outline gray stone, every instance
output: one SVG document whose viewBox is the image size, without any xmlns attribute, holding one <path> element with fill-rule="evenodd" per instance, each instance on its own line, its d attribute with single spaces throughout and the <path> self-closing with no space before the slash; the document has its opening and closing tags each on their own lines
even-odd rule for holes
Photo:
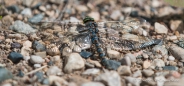
<svg viewBox="0 0 184 86">
<path fill-rule="evenodd" d="M 22 10 L 21 13 L 23 15 L 28 16 L 32 16 L 32 12 L 30 8 L 26 8 Z"/>
<path fill-rule="evenodd" d="M 121 86 L 121 78 L 119 74 L 115 71 L 108 71 L 104 73 L 103 73 L 96 77 L 95 78 L 94 80 L 97 81 L 101 81 L 108 86 Z"/>
<path fill-rule="evenodd" d="M 44 17 L 44 15 L 42 14 L 38 14 L 34 16 L 33 17 L 28 19 L 29 22 L 32 23 L 39 23 Z"/>
<path fill-rule="evenodd" d="M 34 48 L 37 52 L 40 51 L 45 51 L 46 50 L 46 46 L 37 41 L 34 41 L 32 44 L 33 50 Z"/>
<path fill-rule="evenodd" d="M 27 34 L 36 32 L 38 30 L 33 29 L 30 25 L 26 24 L 23 22 L 19 20 L 18 20 L 14 22 L 14 24 L 9 27 L 11 30 L 22 33 Z"/>
<path fill-rule="evenodd" d="M 2 67 L 0 67 L 0 83 L 8 79 L 14 78 L 13 77 L 12 73 L 8 70 Z"/>
</svg>

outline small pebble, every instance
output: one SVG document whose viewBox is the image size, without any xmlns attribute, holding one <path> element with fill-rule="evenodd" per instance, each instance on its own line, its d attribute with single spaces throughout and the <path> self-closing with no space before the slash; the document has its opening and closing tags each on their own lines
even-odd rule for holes
<svg viewBox="0 0 184 86">
<path fill-rule="evenodd" d="M 154 59 L 152 63 L 152 66 L 156 66 L 155 67 L 157 66 L 158 67 L 164 67 L 165 65 L 164 61 L 160 59 Z"/>
<path fill-rule="evenodd" d="M 60 69 L 56 66 L 52 66 L 47 70 L 47 74 L 48 76 L 51 75 L 56 75 L 60 73 L 61 73 L 61 69 Z"/>
<path fill-rule="evenodd" d="M 154 73 L 155 72 L 149 69 L 144 69 L 142 72 L 144 76 L 149 77 L 153 75 Z"/>
<path fill-rule="evenodd" d="M 157 86 L 163 86 L 165 81 L 166 81 L 166 78 L 163 76 L 157 76 L 156 75 L 155 80 L 157 84 Z"/>
<path fill-rule="evenodd" d="M 80 55 L 84 58 L 86 59 L 90 57 L 92 54 L 91 52 L 83 51 L 79 53 L 81 54 Z"/>
<path fill-rule="evenodd" d="M 21 10 L 20 9 L 17 5 L 13 5 L 6 8 L 13 13 L 17 13 Z"/>
<path fill-rule="evenodd" d="M 46 78 L 44 79 L 43 79 L 41 83 L 44 85 L 49 85 L 50 83 L 49 84 L 49 80 L 50 79 Z"/>
<path fill-rule="evenodd" d="M 137 77 L 142 77 L 142 74 L 140 70 L 137 70 L 137 71 L 133 73 L 132 77 L 139 78 Z"/>
<path fill-rule="evenodd" d="M 30 8 L 26 8 L 22 10 L 21 14 L 27 16 L 32 16 L 32 12 Z"/>
<path fill-rule="evenodd" d="M 174 57 L 176 57 L 174 58 L 180 61 L 184 61 L 184 52 L 183 54 L 184 50 L 184 49 L 176 45 L 171 45 L 169 49 L 169 50 L 173 56 Z"/>
<path fill-rule="evenodd" d="M 100 82 L 85 82 L 87 83 L 83 83 L 79 86 L 106 86 Z"/>
<path fill-rule="evenodd" d="M 109 58 L 113 58 L 116 59 L 120 58 L 120 52 L 114 50 L 108 49 L 107 50 L 107 54 Z"/>
<path fill-rule="evenodd" d="M 19 63 L 21 59 L 22 60 L 23 60 L 23 56 L 19 53 L 15 52 L 11 52 L 8 57 L 13 63 Z"/>
<path fill-rule="evenodd" d="M 132 74 L 129 66 L 120 66 L 117 71 L 120 75 L 127 76 L 131 75 Z"/>
<path fill-rule="evenodd" d="M 77 45 L 75 45 L 73 49 L 75 52 L 81 52 L 82 51 L 80 47 Z"/>
<path fill-rule="evenodd" d="M 35 52 L 35 55 L 39 56 L 43 58 L 46 58 L 47 54 L 46 55 L 46 51 L 41 51 L 43 52 Z"/>
<path fill-rule="evenodd" d="M 45 6 L 41 6 L 40 5 L 39 10 L 43 11 L 47 11 L 46 10 Z"/>
<path fill-rule="evenodd" d="M 30 62 L 34 64 L 40 64 L 46 61 L 42 58 L 42 57 L 34 55 L 31 55 Z"/>
<path fill-rule="evenodd" d="M 180 20 L 171 20 L 170 23 L 170 27 L 172 31 L 177 31 L 182 32 L 184 30 L 181 28 L 184 28 L 184 23 Z"/>
<path fill-rule="evenodd" d="M 29 1 L 25 0 L 22 0 L 22 4 L 28 7 L 30 7 L 33 1 L 34 0 L 27 0 Z"/>
<path fill-rule="evenodd" d="M 83 72 L 82 74 L 85 75 L 95 75 L 99 73 L 100 73 L 100 69 L 94 68 L 90 69 L 88 69 Z"/>
<path fill-rule="evenodd" d="M 122 15 L 120 10 L 114 10 L 110 16 L 112 19 L 116 20 Z"/>
<path fill-rule="evenodd" d="M 24 72 L 23 74 L 22 70 L 19 70 L 17 76 L 22 77 L 24 76 Z"/>
<path fill-rule="evenodd" d="M 140 78 L 136 78 L 129 76 L 124 78 L 126 79 L 125 80 L 130 83 L 134 86 L 140 86 L 141 80 Z"/>
<path fill-rule="evenodd" d="M 104 58 L 101 63 L 102 63 L 103 66 L 106 66 L 104 67 L 110 70 L 117 70 L 118 68 L 121 64 L 120 62 L 113 60 L 109 60 L 105 58 Z"/>
<path fill-rule="evenodd" d="M 99 68 L 103 66 L 98 62 L 100 61 L 96 61 L 94 60 L 89 59 L 86 61 L 96 66 L 96 67 L 100 67 Z"/>
<path fill-rule="evenodd" d="M 24 47 L 28 47 L 28 48 L 32 47 L 32 42 L 28 40 L 24 42 L 23 45 Z"/>
<path fill-rule="evenodd" d="M 21 44 L 17 43 L 16 41 L 15 43 L 11 43 L 11 48 L 20 48 L 21 46 Z"/>
<path fill-rule="evenodd" d="M 87 68 L 94 68 L 95 66 L 96 65 L 86 62 L 85 65 Z"/>
<path fill-rule="evenodd" d="M 172 56 L 169 56 L 168 59 L 170 61 L 174 61 L 176 59 Z"/>
<path fill-rule="evenodd" d="M 34 16 L 33 17 L 28 19 L 29 22 L 32 23 L 38 23 L 43 19 L 44 15 L 42 14 L 38 14 Z"/>
<path fill-rule="evenodd" d="M 34 64 L 34 68 L 40 68 L 41 66 L 41 64 Z"/>
<path fill-rule="evenodd" d="M 44 45 L 37 41 L 34 41 L 32 45 L 33 49 L 34 49 L 38 52 L 39 51 L 45 51 L 46 49 L 45 45 Z"/>
<path fill-rule="evenodd" d="M 121 59 L 120 61 L 122 65 L 132 66 L 131 65 L 131 61 L 130 57 L 126 55 L 126 56 Z"/>
<path fill-rule="evenodd" d="M 167 34 L 168 32 L 168 28 L 165 26 L 157 22 L 154 24 L 155 30 L 156 32 L 162 34 L 163 33 Z"/>
<path fill-rule="evenodd" d="M 177 70 L 177 67 L 173 66 L 165 66 L 164 65 L 163 70 L 169 70 L 169 71 L 173 70 Z"/>
<path fill-rule="evenodd" d="M 39 72 L 37 72 L 34 74 L 37 78 L 40 83 L 44 78 L 44 76 L 43 72 L 37 71 Z"/>
</svg>

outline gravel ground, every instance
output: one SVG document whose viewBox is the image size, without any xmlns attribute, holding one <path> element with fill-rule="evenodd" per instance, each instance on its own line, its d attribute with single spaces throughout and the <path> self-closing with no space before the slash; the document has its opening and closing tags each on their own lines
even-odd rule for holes
<svg viewBox="0 0 184 86">
<path fill-rule="evenodd" d="M 184 74 L 184 31 L 184 9 L 181 7 L 177 7 L 171 6 L 162 0 L 0 0 L 0 82 L 1 86 L 183 86 Z M 105 51 L 109 60 L 108 67 L 105 67 L 100 61 L 97 56 L 90 51 L 94 51 L 92 46 L 92 49 L 89 42 L 83 45 L 83 39 L 88 40 L 84 37 L 78 41 L 72 41 L 70 37 L 78 34 L 77 27 L 68 25 L 68 21 L 73 22 L 81 22 L 87 15 L 94 18 L 96 22 L 119 21 L 125 21 L 129 17 L 128 21 L 134 18 L 139 22 L 125 23 L 122 28 L 126 28 L 126 25 L 130 27 L 137 27 L 139 28 L 125 34 L 126 30 L 109 29 L 109 36 L 116 37 L 118 33 L 123 33 L 120 39 L 138 41 L 146 40 L 146 38 L 153 39 L 161 39 L 163 43 L 150 46 L 145 48 L 121 52 L 108 46 L 102 46 L 106 49 Z M 103 28 L 101 26 L 100 31 L 100 35 L 104 36 Z M 59 23 L 59 25 L 57 21 L 63 21 Z"/>
</svg>

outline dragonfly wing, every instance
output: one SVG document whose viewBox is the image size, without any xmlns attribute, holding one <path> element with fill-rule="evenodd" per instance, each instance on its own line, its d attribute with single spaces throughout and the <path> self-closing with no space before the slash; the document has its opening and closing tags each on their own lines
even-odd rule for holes
<svg viewBox="0 0 184 86">
<path fill-rule="evenodd" d="M 86 33 L 87 34 L 81 34 L 76 36 L 75 39 L 76 43 L 82 48 L 80 49 L 86 49 L 90 48 L 92 44 L 91 40 L 90 35 Z"/>
</svg>

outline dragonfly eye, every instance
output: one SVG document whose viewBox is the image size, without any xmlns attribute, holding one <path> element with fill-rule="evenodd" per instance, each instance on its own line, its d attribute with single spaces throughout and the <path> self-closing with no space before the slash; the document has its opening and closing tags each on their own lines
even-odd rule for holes
<svg viewBox="0 0 184 86">
<path fill-rule="evenodd" d="M 83 23 L 87 23 L 89 21 L 93 21 L 94 23 L 94 18 L 87 16 L 83 19 Z"/>
</svg>

